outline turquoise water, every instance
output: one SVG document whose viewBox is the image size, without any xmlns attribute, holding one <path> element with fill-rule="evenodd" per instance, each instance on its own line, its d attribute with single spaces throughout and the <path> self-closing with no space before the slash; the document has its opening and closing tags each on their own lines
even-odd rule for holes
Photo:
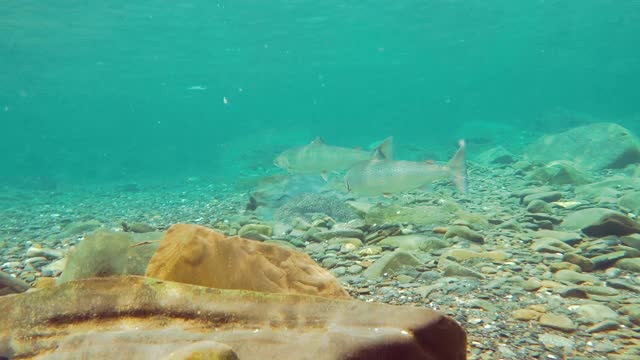
<svg viewBox="0 0 640 360">
<path fill-rule="evenodd" d="M 640 1 L 565 1 L 301 1 L 26 1 L 6 1 L 0 14 L 0 140 L 1 182 L 15 185 L 53 187 L 74 183 L 133 182 L 151 178 L 182 179 L 191 176 L 206 176 L 228 181 L 244 175 L 271 171 L 273 157 L 287 147 L 304 144 L 319 135 L 332 144 L 364 147 L 389 135 L 395 135 L 399 157 L 422 158 L 426 149 L 437 149 L 442 157 L 451 155 L 457 137 L 479 138 L 514 147 L 533 141 L 539 135 L 598 120 L 613 121 L 639 132 L 640 78 Z"/>
</svg>

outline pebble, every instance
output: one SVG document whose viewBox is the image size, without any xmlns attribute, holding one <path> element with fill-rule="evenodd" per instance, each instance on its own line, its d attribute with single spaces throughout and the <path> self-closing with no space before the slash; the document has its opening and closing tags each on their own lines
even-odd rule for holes
<svg viewBox="0 0 640 360">
<path fill-rule="evenodd" d="M 576 330 L 576 326 L 567 316 L 558 314 L 546 313 L 540 317 L 538 321 L 539 321 L 540 325 L 551 328 L 559 330 L 566 332 L 572 332 Z"/>
</svg>

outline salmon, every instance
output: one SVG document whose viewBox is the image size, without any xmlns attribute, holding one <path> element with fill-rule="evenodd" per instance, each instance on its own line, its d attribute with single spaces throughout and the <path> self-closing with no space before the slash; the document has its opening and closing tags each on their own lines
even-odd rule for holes
<svg viewBox="0 0 640 360">
<path fill-rule="evenodd" d="M 348 191 L 358 195 L 385 195 L 413 190 L 424 186 L 436 180 L 449 178 L 462 193 L 467 192 L 465 156 L 465 140 L 459 140 L 459 148 L 453 157 L 447 164 L 441 165 L 427 162 L 402 161 L 386 159 L 375 159 L 355 164 L 345 175 L 345 181 Z"/>
</svg>

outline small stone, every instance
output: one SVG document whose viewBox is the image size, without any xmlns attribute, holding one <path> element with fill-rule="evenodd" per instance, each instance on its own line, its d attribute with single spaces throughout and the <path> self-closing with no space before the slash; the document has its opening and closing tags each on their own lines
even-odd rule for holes
<svg viewBox="0 0 640 360">
<path fill-rule="evenodd" d="M 441 261 L 438 267 L 442 267 L 444 276 L 459 277 L 470 277 L 479 279 L 483 279 L 486 277 L 480 273 L 469 268 L 463 266 L 452 261 L 444 261 L 446 262 Z"/>
<path fill-rule="evenodd" d="M 626 257 L 626 251 L 617 251 L 610 253 L 593 257 L 591 260 L 594 264 L 594 269 L 599 270 L 607 268 L 613 266 L 617 261 Z"/>
<path fill-rule="evenodd" d="M 616 296 L 620 294 L 620 291 L 617 290 L 613 288 L 602 286 L 590 286 L 582 285 L 578 287 L 591 295 L 610 296 Z"/>
<path fill-rule="evenodd" d="M 522 284 L 522 287 L 527 291 L 535 291 L 541 288 L 542 284 L 540 280 L 534 277 L 530 278 Z"/>
<path fill-rule="evenodd" d="M 595 265 L 593 261 L 584 256 L 574 253 L 569 253 L 563 255 L 563 261 L 569 262 L 578 265 L 582 271 L 588 272 L 593 270 Z"/>
<path fill-rule="evenodd" d="M 549 253 L 559 253 L 572 252 L 576 250 L 573 247 L 559 240 L 551 238 L 541 238 L 543 239 L 538 239 L 534 241 L 531 245 L 531 249 L 538 252 Z"/>
<path fill-rule="evenodd" d="M 575 287 L 565 287 L 567 288 L 562 288 L 557 290 L 558 294 L 564 298 L 578 298 L 585 299 L 589 298 L 588 294 L 582 289 Z"/>
<path fill-rule="evenodd" d="M 539 341 L 542 343 L 545 348 L 553 349 L 556 348 L 563 348 L 567 352 L 574 348 L 574 341 L 559 335 L 553 334 L 549 334 L 545 333 L 538 336 Z"/>
<path fill-rule="evenodd" d="M 535 320 L 539 319 L 542 314 L 536 311 L 529 309 L 517 309 L 512 312 L 513 318 L 517 320 L 528 321 Z"/>
<path fill-rule="evenodd" d="M 578 316 L 577 321 L 581 323 L 588 324 L 595 324 L 601 322 L 605 320 L 613 320 L 618 318 L 620 316 L 616 312 L 607 306 L 602 304 L 587 304 L 583 305 L 580 305 L 575 311 Z"/>
<path fill-rule="evenodd" d="M 365 270 L 363 274 L 367 279 L 374 280 L 386 274 L 391 275 L 396 273 L 405 268 L 410 268 L 418 266 L 422 264 L 414 255 L 409 252 L 401 250 L 397 250 L 393 252 L 386 254 L 377 260 L 375 263 Z"/>
<path fill-rule="evenodd" d="M 560 315 L 556 314 L 547 313 L 540 316 L 539 323 L 543 326 L 548 327 L 566 332 L 572 332 L 576 330 L 576 326 L 568 317 L 564 315 Z"/>
<path fill-rule="evenodd" d="M 527 205 L 526 210 L 531 213 L 544 213 L 551 214 L 554 212 L 552 206 L 548 203 L 542 200 L 537 199 L 532 201 Z"/>
<path fill-rule="evenodd" d="M 356 274 L 360 273 L 363 269 L 363 267 L 359 265 L 352 265 L 347 268 L 347 272 L 351 274 Z"/>
<path fill-rule="evenodd" d="M 336 230 L 330 230 L 316 233 L 311 236 L 317 240 L 322 241 L 331 239 L 336 238 L 355 238 L 362 239 L 364 238 L 364 234 L 361 230 L 357 229 L 340 229 Z"/>
<path fill-rule="evenodd" d="M 564 281 L 576 284 L 587 283 L 597 283 L 601 281 L 595 276 L 590 275 L 586 274 L 581 274 L 571 270 L 561 270 L 554 274 L 554 279 L 560 281 Z"/>
<path fill-rule="evenodd" d="M 615 264 L 615 266 L 620 269 L 636 273 L 640 273 L 640 258 L 626 258 L 628 259 L 624 259 L 618 260 Z"/>
<path fill-rule="evenodd" d="M 270 226 L 263 224 L 247 224 L 242 226 L 238 232 L 239 237 L 252 239 L 251 235 L 252 236 L 256 236 L 253 234 L 258 234 L 269 237 L 273 234 L 272 229 Z"/>
<path fill-rule="evenodd" d="M 27 251 L 26 256 L 29 257 L 44 257 L 48 259 L 59 259 L 63 257 L 64 257 L 64 253 L 62 251 L 58 250 L 43 248 L 35 247 L 31 246 Z"/>
<path fill-rule="evenodd" d="M 592 333 L 596 333 L 608 331 L 616 330 L 620 328 L 620 324 L 617 321 L 613 320 L 606 320 L 592 326 L 588 328 L 587 327 L 587 332 Z"/>
<path fill-rule="evenodd" d="M 562 193 L 555 191 L 551 191 L 549 192 L 543 192 L 531 194 L 524 197 L 522 201 L 524 205 L 529 205 L 532 201 L 536 200 L 540 200 L 548 203 L 557 201 L 562 198 Z"/>
<path fill-rule="evenodd" d="M 480 244 L 484 243 L 484 238 L 481 234 L 477 232 L 472 230 L 465 226 L 459 226 L 455 225 L 457 226 L 452 226 L 448 228 L 447 232 L 444 237 L 446 239 L 452 238 L 456 236 L 473 242 L 480 243 Z"/>
</svg>

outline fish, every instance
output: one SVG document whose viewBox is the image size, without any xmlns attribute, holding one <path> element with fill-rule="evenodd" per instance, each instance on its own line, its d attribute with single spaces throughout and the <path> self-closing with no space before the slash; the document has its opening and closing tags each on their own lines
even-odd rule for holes
<svg viewBox="0 0 640 360">
<path fill-rule="evenodd" d="M 458 150 L 449 162 L 443 165 L 427 162 L 404 161 L 385 159 L 376 159 L 356 164 L 348 170 L 344 178 L 346 187 L 348 191 L 361 196 L 383 195 L 384 196 L 416 189 L 427 185 L 436 180 L 448 178 L 452 180 L 460 192 L 465 193 L 467 189 L 467 180 L 465 160 L 465 140 L 460 140 Z"/>
<path fill-rule="evenodd" d="M 329 173 L 346 171 L 355 165 L 362 162 L 367 162 L 372 159 L 388 159 L 392 158 L 392 137 L 387 138 L 371 152 L 360 149 L 355 149 L 330 145 L 328 145 L 319 137 L 307 145 L 286 150 L 277 156 L 274 161 L 275 166 L 286 170 L 290 173 L 297 174 L 319 174 L 327 181 Z"/>
</svg>

